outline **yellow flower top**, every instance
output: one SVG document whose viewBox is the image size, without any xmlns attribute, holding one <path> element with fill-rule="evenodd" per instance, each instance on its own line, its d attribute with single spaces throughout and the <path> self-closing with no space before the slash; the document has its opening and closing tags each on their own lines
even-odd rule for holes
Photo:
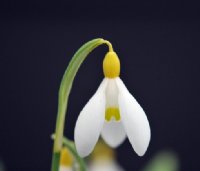
<svg viewBox="0 0 200 171">
<path fill-rule="evenodd" d="M 107 53 L 103 61 L 103 70 L 105 77 L 111 78 L 115 78 L 119 76 L 120 74 L 120 61 L 116 53 L 112 51 L 111 51 Z"/>
<path fill-rule="evenodd" d="M 65 147 L 63 147 L 61 151 L 60 164 L 60 166 L 68 166 L 69 167 L 70 166 L 71 167 L 73 163 L 73 159 L 72 155 L 69 150 Z"/>
</svg>

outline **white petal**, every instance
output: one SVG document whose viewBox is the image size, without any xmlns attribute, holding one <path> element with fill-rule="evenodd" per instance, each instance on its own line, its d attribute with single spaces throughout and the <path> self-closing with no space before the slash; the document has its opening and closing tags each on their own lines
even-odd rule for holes
<svg viewBox="0 0 200 171">
<path fill-rule="evenodd" d="M 102 137 L 106 143 L 110 146 L 114 148 L 118 147 L 125 139 L 126 138 L 126 134 L 123 127 L 122 123 L 120 122 L 112 121 L 112 120 L 109 122 L 105 121 L 102 132 L 101 133 Z"/>
<path fill-rule="evenodd" d="M 85 157 L 91 153 L 95 145 L 98 140 L 100 133 L 102 129 L 105 118 L 104 114 L 105 112 L 105 90 L 107 83 L 107 79 L 104 79 L 97 91 L 85 106 L 81 112 L 78 118 L 76 123 L 74 136 L 76 148 L 78 152 L 81 157 Z"/>
<path fill-rule="evenodd" d="M 89 164 L 89 169 L 87 170 L 92 171 L 125 171 L 114 161 L 103 160 L 101 161 L 95 161 L 91 162 L 90 166 Z"/>
<path fill-rule="evenodd" d="M 64 166 L 60 166 L 59 171 L 73 171 L 71 167 Z"/>
<path fill-rule="evenodd" d="M 107 108 L 112 107 L 118 107 L 118 90 L 115 79 L 108 79 L 108 83 L 106 87 L 105 94 L 106 92 L 106 106 Z"/>
<path fill-rule="evenodd" d="M 144 155 L 146 151 L 149 144 L 150 138 L 150 128 L 148 120 L 145 113 L 141 107 L 135 99 L 129 92 L 120 78 L 117 78 L 116 81 L 119 91 L 119 98 L 118 96 L 119 101 L 119 105 L 122 122 L 130 142 L 136 153 L 140 156 Z"/>
</svg>

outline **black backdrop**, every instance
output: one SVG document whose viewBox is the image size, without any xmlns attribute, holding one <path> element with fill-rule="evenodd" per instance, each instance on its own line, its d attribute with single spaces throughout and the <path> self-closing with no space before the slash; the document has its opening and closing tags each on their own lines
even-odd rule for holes
<svg viewBox="0 0 200 171">
<path fill-rule="evenodd" d="M 162 149 L 170 149 L 175 151 L 180 157 L 182 171 L 199 170 L 199 147 L 200 142 L 199 133 L 199 108 L 200 104 L 199 99 L 200 49 L 200 32 L 198 4 L 192 1 L 188 2 L 180 1 L 144 1 L 136 2 L 120 1 L 116 2 L 106 1 L 20 1 L 1 1 L 0 9 L 0 93 L 0 156 L 6 165 L 8 171 L 23 171 L 50 170 L 52 143 L 49 135 L 54 131 L 57 107 L 57 97 L 60 81 L 69 61 L 74 53 L 84 42 L 97 37 L 101 37 L 111 41 L 121 60 L 122 69 L 121 76 L 128 88 L 144 108 L 149 118 L 152 131 L 152 139 L 148 150 L 145 156 L 141 158 L 136 156 L 127 140 L 117 151 L 119 162 L 128 171 L 141 169 L 152 156 Z M 73 130 L 76 119 L 81 109 L 94 92 L 103 78 L 102 69 L 102 60 L 108 48 L 103 45 L 91 53 L 80 69 L 74 83 L 70 98 L 65 133 L 68 137 L 73 138 Z"/>
</svg>

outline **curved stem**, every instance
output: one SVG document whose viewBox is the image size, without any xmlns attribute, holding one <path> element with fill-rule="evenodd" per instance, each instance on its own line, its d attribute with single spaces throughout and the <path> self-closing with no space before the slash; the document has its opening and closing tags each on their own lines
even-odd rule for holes
<svg viewBox="0 0 200 171">
<path fill-rule="evenodd" d="M 114 51 L 112 45 L 109 41 L 105 40 L 104 39 L 104 43 L 108 45 L 110 53 L 111 52 L 113 52 Z"/>
<path fill-rule="evenodd" d="M 71 89 L 75 76 L 80 66 L 83 62 L 90 52 L 100 45 L 103 44 L 107 44 L 109 47 L 109 51 L 113 51 L 112 44 L 108 41 L 100 38 L 98 39 L 94 39 L 90 41 L 85 44 L 75 53 L 68 66 L 66 70 L 62 79 L 59 91 L 58 106 L 58 111 L 56 124 L 55 137 L 54 143 L 53 152 L 52 166 L 51 171 L 58 171 L 59 167 L 60 153 L 62 146 L 64 127 L 65 119 L 66 115 L 68 100 L 68 99 Z"/>
</svg>

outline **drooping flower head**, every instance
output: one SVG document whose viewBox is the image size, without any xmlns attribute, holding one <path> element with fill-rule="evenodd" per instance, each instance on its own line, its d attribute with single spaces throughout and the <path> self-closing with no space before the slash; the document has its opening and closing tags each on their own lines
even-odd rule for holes
<svg viewBox="0 0 200 171">
<path fill-rule="evenodd" d="M 128 137 L 129 140 L 133 148 L 138 155 L 141 156 L 145 153 L 149 144 L 150 138 L 150 129 L 148 120 L 144 111 L 135 99 L 130 93 L 122 81 L 119 77 L 120 73 L 120 62 L 118 57 L 116 53 L 111 51 L 106 54 L 103 63 L 103 70 L 105 78 L 103 80 L 96 92 L 88 102 L 80 113 L 76 123 L 75 130 L 75 142 L 76 148 L 80 156 L 84 157 L 90 154 L 98 140 L 100 135 L 108 145 L 114 148 L 119 146 Z"/>
<path fill-rule="evenodd" d="M 92 153 L 91 153 L 89 162 L 88 166 L 88 170 L 91 171 L 122 171 L 125 169 L 122 169 L 122 168 L 117 161 L 115 150 L 114 150 L 107 145 L 101 140 L 100 139 L 96 145 Z"/>
</svg>

